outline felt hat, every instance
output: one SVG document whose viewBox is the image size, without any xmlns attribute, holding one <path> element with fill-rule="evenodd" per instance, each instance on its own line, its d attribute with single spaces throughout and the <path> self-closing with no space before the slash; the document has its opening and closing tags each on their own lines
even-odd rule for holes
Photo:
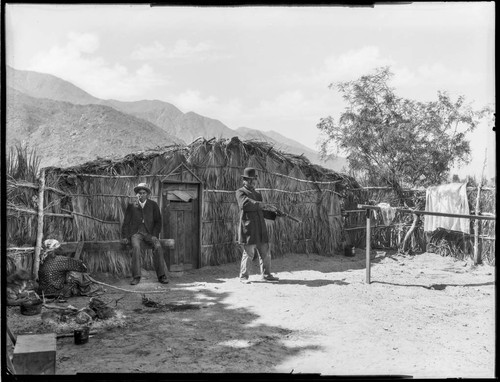
<svg viewBox="0 0 500 382">
<path fill-rule="evenodd" d="M 148 183 L 139 183 L 135 188 L 134 186 L 134 191 L 136 194 L 142 189 L 148 192 L 148 194 L 151 194 L 151 190 L 147 184 Z"/>
<path fill-rule="evenodd" d="M 250 167 L 244 169 L 244 174 L 240 176 L 245 179 L 256 179 L 257 177 L 256 173 L 256 169 L 254 168 L 250 168 Z"/>
</svg>

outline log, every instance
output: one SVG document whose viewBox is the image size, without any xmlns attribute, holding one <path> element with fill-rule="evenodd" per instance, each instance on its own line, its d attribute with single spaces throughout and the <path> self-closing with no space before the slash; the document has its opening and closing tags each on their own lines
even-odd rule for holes
<svg viewBox="0 0 500 382">
<path fill-rule="evenodd" d="M 474 222 L 474 265 L 477 265 L 481 263 L 481 254 L 479 250 L 479 223 L 477 219 Z M 475 212 L 478 216 L 480 213 L 480 197 L 485 168 L 487 163 L 487 148 L 485 151 L 485 159 L 483 165 L 482 172 L 479 185 L 478 184 L 478 189 L 475 210 Z"/>
<path fill-rule="evenodd" d="M 40 254 L 42 245 L 44 213 L 43 209 L 44 199 L 45 175 L 45 169 L 42 169 L 39 175 L 39 182 L 38 205 L 38 215 L 37 234 L 35 252 L 33 266 L 32 275 L 33 279 L 38 280 L 38 274 L 40 262 Z"/>
<path fill-rule="evenodd" d="M 57 334 L 56 338 L 58 339 L 62 338 L 65 338 L 74 337 L 74 333 L 64 333 L 60 334 Z M 96 331 L 90 331 L 89 334 L 89 336 L 95 335 L 99 333 Z"/>
<path fill-rule="evenodd" d="M 131 249 L 129 245 L 125 245 L 119 240 L 113 240 L 109 241 L 95 241 L 73 242 L 62 242 L 60 247 L 56 252 L 64 254 L 75 253 L 77 250 L 79 245 L 83 245 L 82 251 L 90 252 L 111 251 L 123 251 Z M 161 242 L 163 248 L 167 248 L 171 249 L 175 248 L 175 239 L 160 239 L 160 244 Z"/>
<path fill-rule="evenodd" d="M 370 267 L 371 267 L 370 259 L 371 245 L 371 235 L 370 231 L 371 227 L 371 213 L 370 209 L 366 209 L 366 283 L 369 284 L 371 283 L 371 274 L 370 276 L 371 271 Z"/>
<path fill-rule="evenodd" d="M 412 234 L 415 230 L 416 227 L 419 220 L 419 216 L 417 214 L 413 214 L 413 220 L 412 224 L 410 228 L 407 232 L 401 246 L 401 252 L 403 252 L 403 254 L 406 250 L 406 244 L 408 240 Z M 411 245 L 410 248 L 411 250 Z"/>
<path fill-rule="evenodd" d="M 476 219 L 474 222 L 474 265 L 477 265 L 481 263 L 481 256 L 479 250 L 479 221 Z M 477 197 L 476 201 L 475 212 L 477 214 L 479 214 L 480 203 L 481 185 L 481 183 L 478 187 Z"/>
</svg>

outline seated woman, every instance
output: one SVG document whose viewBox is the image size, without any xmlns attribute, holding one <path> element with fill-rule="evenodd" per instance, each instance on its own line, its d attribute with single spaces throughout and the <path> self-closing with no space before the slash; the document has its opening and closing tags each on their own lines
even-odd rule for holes
<svg viewBox="0 0 500 382">
<path fill-rule="evenodd" d="M 61 246 L 57 240 L 49 239 L 44 241 L 44 250 L 40 258 L 40 266 L 38 274 L 39 286 L 38 294 L 48 297 L 62 297 L 67 298 L 73 296 L 90 296 L 98 294 L 103 291 L 101 287 L 92 282 L 87 272 L 87 267 L 81 260 L 77 260 L 69 257 L 57 255 L 53 252 Z"/>
</svg>

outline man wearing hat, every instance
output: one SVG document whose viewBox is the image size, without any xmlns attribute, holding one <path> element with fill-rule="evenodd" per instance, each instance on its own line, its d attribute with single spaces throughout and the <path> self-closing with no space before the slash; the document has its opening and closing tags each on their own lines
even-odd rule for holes
<svg viewBox="0 0 500 382">
<path fill-rule="evenodd" d="M 243 186 L 236 191 L 236 197 L 240 211 L 240 218 L 238 234 L 239 242 L 243 247 L 243 252 L 240 269 L 240 281 L 244 283 L 248 283 L 249 275 L 247 269 L 248 259 L 253 259 L 257 249 L 258 252 L 262 279 L 266 281 L 275 281 L 279 279 L 273 276 L 270 269 L 271 265 L 271 258 L 269 250 L 269 240 L 266 225 L 264 219 L 275 220 L 277 213 L 266 208 L 260 193 L 255 190 L 255 186 L 257 177 L 255 168 L 246 168 L 241 176 L 243 179 Z"/>
<path fill-rule="evenodd" d="M 162 226 L 162 220 L 160 210 L 158 204 L 154 201 L 149 199 L 151 190 L 146 183 L 141 183 L 133 188 L 137 196 L 137 200 L 127 206 L 122 227 L 122 242 L 125 244 L 131 243 L 133 249 L 132 262 L 132 273 L 133 279 L 130 285 L 135 285 L 139 283 L 141 278 L 141 243 L 145 242 L 153 246 L 153 262 L 159 283 L 168 283 L 165 270 L 166 266 L 160 241 L 159 236 Z"/>
</svg>

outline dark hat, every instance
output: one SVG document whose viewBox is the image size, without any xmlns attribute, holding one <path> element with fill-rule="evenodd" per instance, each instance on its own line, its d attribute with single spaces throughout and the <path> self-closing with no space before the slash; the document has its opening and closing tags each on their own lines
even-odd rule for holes
<svg viewBox="0 0 500 382">
<path fill-rule="evenodd" d="M 134 192 L 137 193 L 142 189 L 146 191 L 150 194 L 151 192 L 151 190 L 147 184 L 148 183 L 141 183 L 134 187 Z"/>
<path fill-rule="evenodd" d="M 245 168 L 244 170 L 244 174 L 240 176 L 243 178 L 249 179 L 250 178 L 256 179 L 257 177 L 256 173 L 256 169 L 254 168 Z"/>
</svg>

